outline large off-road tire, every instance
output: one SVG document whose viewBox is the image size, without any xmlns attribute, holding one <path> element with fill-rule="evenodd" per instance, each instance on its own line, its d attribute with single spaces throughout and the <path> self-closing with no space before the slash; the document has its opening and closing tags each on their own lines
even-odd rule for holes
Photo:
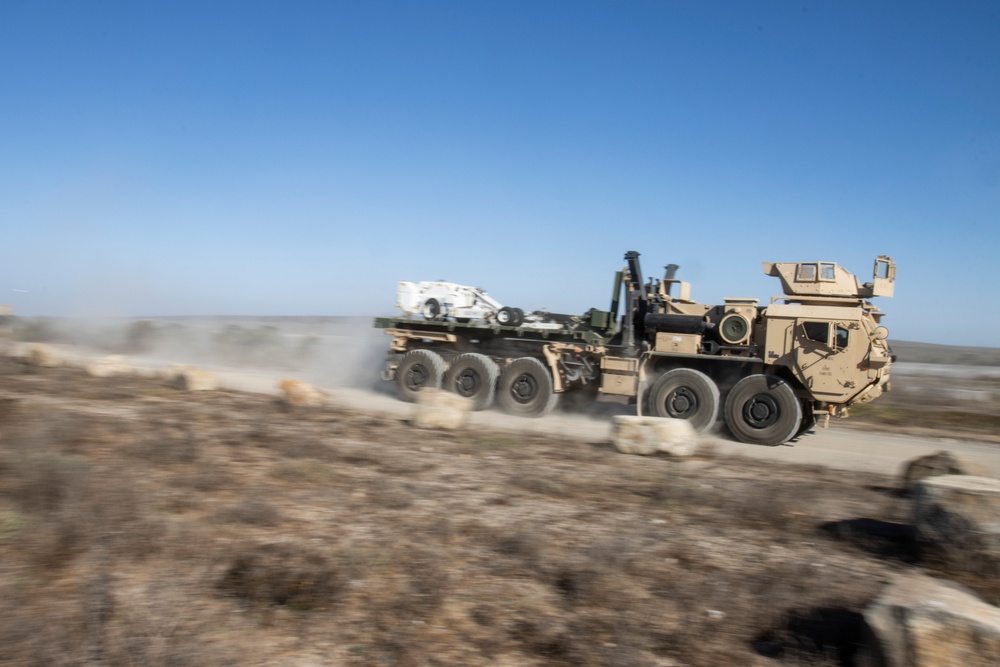
<svg viewBox="0 0 1000 667">
<path fill-rule="evenodd" d="M 535 358 L 523 357 L 513 361 L 504 368 L 500 377 L 497 393 L 497 399 L 501 407 L 508 413 L 521 416 L 538 417 L 548 413 L 554 406 L 557 398 L 553 391 L 552 377 L 545 365 Z"/>
<path fill-rule="evenodd" d="M 396 371 L 396 381 L 401 399 L 410 402 L 414 402 L 419 391 L 426 388 L 441 388 L 445 370 L 445 363 L 441 356 L 432 351 L 419 349 L 407 352 L 402 359 Z"/>
<path fill-rule="evenodd" d="M 802 404 L 802 411 L 803 417 L 795 437 L 798 438 L 804 435 L 814 433 L 816 428 L 817 422 L 816 417 L 812 409 L 811 404 Z"/>
<path fill-rule="evenodd" d="M 703 433 L 712 428 L 716 422 L 720 403 L 720 392 L 715 382 L 702 372 L 693 369 L 677 368 L 663 373 L 653 384 L 648 395 L 648 405 L 649 413 L 654 416 L 688 420 L 696 433 Z"/>
<path fill-rule="evenodd" d="M 474 353 L 461 354 L 452 360 L 444 379 L 444 388 L 473 401 L 473 410 L 483 410 L 491 406 L 494 400 L 499 371 L 495 362 L 485 355 Z"/>
<path fill-rule="evenodd" d="M 497 312 L 495 317 L 497 322 L 504 326 L 519 326 L 523 323 L 524 315 L 520 309 L 508 307 L 503 307 Z"/>
<path fill-rule="evenodd" d="M 802 418 L 802 407 L 791 386 L 777 376 L 759 374 L 742 378 L 730 391 L 726 400 L 724 412 L 727 425 L 732 434 L 739 440 L 747 443 L 773 446 L 785 443 L 797 434 Z"/>
</svg>

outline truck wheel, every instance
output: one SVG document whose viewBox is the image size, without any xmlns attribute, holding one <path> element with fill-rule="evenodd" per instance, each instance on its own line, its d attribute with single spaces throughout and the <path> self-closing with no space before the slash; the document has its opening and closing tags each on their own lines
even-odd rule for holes
<svg viewBox="0 0 1000 667">
<path fill-rule="evenodd" d="M 501 373 L 498 390 L 498 400 L 501 407 L 508 413 L 522 416 L 539 417 L 549 412 L 555 406 L 556 396 L 553 392 L 553 382 L 548 370 L 539 360 L 528 357 L 522 357 L 508 364 Z"/>
<path fill-rule="evenodd" d="M 782 379 L 772 375 L 757 374 L 743 378 L 729 392 L 725 406 L 726 423 L 733 435 L 742 442 L 764 445 L 778 445 L 786 442 L 796 434 L 802 419 L 802 407 L 791 387 Z"/>
<path fill-rule="evenodd" d="M 523 311 L 517 308 L 503 307 L 496 314 L 496 321 L 503 326 L 520 326 L 523 322 Z"/>
<path fill-rule="evenodd" d="M 710 429 L 716 421 L 720 404 L 718 387 L 708 376 L 698 370 L 678 368 L 662 373 L 652 386 L 649 395 L 649 411 L 653 416 L 685 419 L 689 421 L 695 432 L 702 433 Z"/>
<path fill-rule="evenodd" d="M 453 360 L 443 382 L 445 388 L 473 401 L 473 410 L 483 410 L 491 406 L 495 396 L 497 380 L 499 376 L 497 365 L 487 356 L 476 353 L 461 354 Z"/>
<path fill-rule="evenodd" d="M 426 388 L 441 388 L 445 369 L 445 363 L 441 356 L 428 350 L 417 349 L 407 352 L 402 359 L 396 371 L 396 380 L 401 398 L 408 402 L 414 402 L 419 391 Z"/>
<path fill-rule="evenodd" d="M 796 434 L 796 438 L 806 434 L 815 432 L 816 424 L 816 418 L 811 405 L 802 405 L 803 414 L 803 418 L 799 428 Z"/>
</svg>

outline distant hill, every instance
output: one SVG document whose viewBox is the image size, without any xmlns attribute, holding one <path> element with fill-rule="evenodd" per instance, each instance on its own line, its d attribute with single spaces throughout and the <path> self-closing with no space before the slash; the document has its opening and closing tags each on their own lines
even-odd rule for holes
<svg viewBox="0 0 1000 667">
<path fill-rule="evenodd" d="M 985 347 L 955 346 L 891 340 L 890 343 L 893 353 L 897 355 L 897 361 L 919 363 L 956 365 L 975 366 L 1000 366 L 1000 347 Z"/>
</svg>

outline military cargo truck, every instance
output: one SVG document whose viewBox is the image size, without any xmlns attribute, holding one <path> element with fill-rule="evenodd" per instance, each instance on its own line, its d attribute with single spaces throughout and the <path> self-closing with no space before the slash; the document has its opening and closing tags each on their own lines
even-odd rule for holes
<svg viewBox="0 0 1000 667">
<path fill-rule="evenodd" d="M 454 318 L 413 307 L 401 317 L 374 320 L 392 339 L 383 378 L 396 383 L 400 397 L 411 402 L 422 388 L 443 387 L 471 399 L 475 409 L 486 409 L 495 402 L 508 413 L 539 417 L 552 409 L 558 397 L 581 404 L 603 395 L 623 397 L 642 415 L 688 419 L 697 432 L 708 431 L 721 419 L 733 436 L 744 442 L 767 445 L 784 443 L 832 416 L 846 417 L 850 406 L 871 401 L 889 389 L 889 372 L 893 360 L 879 311 L 868 299 L 893 295 L 896 265 L 887 255 L 876 258 L 872 281 L 863 283 L 834 262 L 764 262 L 764 273 L 779 279 L 784 292 L 763 306 L 751 298 L 726 298 L 721 305 L 707 305 L 690 299 L 690 284 L 675 278 L 678 266 L 669 264 L 662 279 L 643 280 L 638 251 L 625 253 L 626 266 L 616 273 L 609 310 L 592 309 L 578 316 L 535 311 L 512 327 L 487 312 L 479 319 Z"/>
</svg>

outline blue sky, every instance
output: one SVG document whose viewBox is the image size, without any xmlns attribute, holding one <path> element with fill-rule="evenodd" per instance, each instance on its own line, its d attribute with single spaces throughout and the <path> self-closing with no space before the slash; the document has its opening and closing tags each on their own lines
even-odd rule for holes
<svg viewBox="0 0 1000 667">
<path fill-rule="evenodd" d="M 179 314 L 356 315 L 392 314 L 396 281 L 441 279 L 482 286 L 506 304 L 574 313 L 605 305 L 625 250 L 639 250 L 648 276 L 675 262 L 698 300 L 714 302 L 728 296 L 770 297 L 780 286 L 761 272 L 761 261 L 830 260 L 867 277 L 876 254 L 890 254 L 899 264 L 895 299 L 878 300 L 894 339 L 1000 346 L 1000 283 L 995 262 L 1000 244 L 1000 6 L 993 2 L 637 2 L 574 0 L 414 2 L 69 2 L 0 0 L 0 239 L 0 299 L 25 315 L 170 315 Z"/>
</svg>

